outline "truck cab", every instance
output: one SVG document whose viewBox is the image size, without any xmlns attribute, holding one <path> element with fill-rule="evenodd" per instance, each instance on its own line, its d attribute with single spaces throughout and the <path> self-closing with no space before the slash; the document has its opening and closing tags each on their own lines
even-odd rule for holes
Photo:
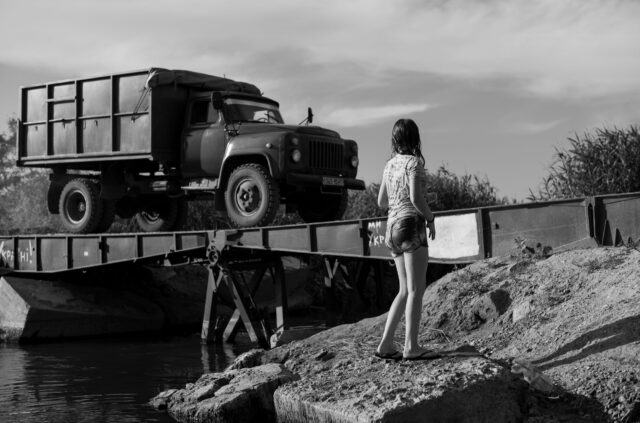
<svg viewBox="0 0 640 423">
<path fill-rule="evenodd" d="M 354 141 L 344 140 L 334 131 L 318 127 L 286 125 L 279 111 L 279 103 L 261 95 L 213 92 L 193 94 L 189 103 L 183 141 L 181 173 L 186 182 L 196 182 L 195 186 L 204 191 L 212 190 L 218 193 L 217 210 L 225 210 L 233 221 L 240 226 L 264 225 L 271 221 L 281 202 L 286 203 L 289 210 L 296 210 L 304 220 L 310 222 L 340 219 L 346 210 L 349 189 L 364 189 L 364 182 L 355 179 L 358 165 L 357 145 Z"/>
</svg>

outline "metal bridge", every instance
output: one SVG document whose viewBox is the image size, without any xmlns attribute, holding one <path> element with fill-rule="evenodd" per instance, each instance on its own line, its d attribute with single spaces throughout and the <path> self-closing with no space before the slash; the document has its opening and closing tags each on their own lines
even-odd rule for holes
<svg viewBox="0 0 640 423">
<path fill-rule="evenodd" d="M 221 284 L 225 284 L 232 294 L 235 310 L 222 335 L 227 340 L 233 339 L 242 321 L 252 340 L 266 347 L 273 332 L 252 301 L 253 291 L 237 277 L 238 272 L 253 271 L 250 285 L 256 287 L 267 271 L 271 272 L 275 285 L 277 301 L 276 314 L 277 331 L 286 329 L 287 303 L 284 272 L 281 257 L 289 255 L 316 255 L 324 258 L 325 287 L 330 290 L 339 276 L 359 283 L 373 270 L 380 279 L 380 262 L 391 258 L 384 244 L 386 218 L 356 220 L 231 230 L 193 231 L 162 233 L 97 234 L 87 235 L 36 235 L 0 236 L 0 274 L 33 275 L 44 278 L 129 263 L 159 263 L 172 265 L 196 262 L 208 264 L 209 278 L 202 332 L 202 340 L 213 340 L 214 332 L 209 326 L 216 316 L 216 295 Z M 640 193 L 626 193 L 547 202 L 476 208 L 435 213 L 438 239 L 430 241 L 429 254 L 431 263 L 466 263 L 516 252 L 518 243 L 560 250 L 588 246 L 625 244 L 640 239 Z M 345 265 L 346 261 L 358 261 L 357 271 L 350 275 Z"/>
</svg>

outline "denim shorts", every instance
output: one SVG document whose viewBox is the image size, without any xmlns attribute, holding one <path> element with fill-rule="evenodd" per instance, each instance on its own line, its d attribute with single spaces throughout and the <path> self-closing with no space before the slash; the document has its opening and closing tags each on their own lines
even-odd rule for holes
<svg viewBox="0 0 640 423">
<path fill-rule="evenodd" d="M 391 250 L 392 257 L 397 257 L 406 252 L 412 252 L 421 247 L 427 247 L 428 243 L 426 231 L 426 224 L 424 218 L 417 216 L 410 216 L 399 219 L 393 222 L 387 232 L 386 246 Z"/>
</svg>

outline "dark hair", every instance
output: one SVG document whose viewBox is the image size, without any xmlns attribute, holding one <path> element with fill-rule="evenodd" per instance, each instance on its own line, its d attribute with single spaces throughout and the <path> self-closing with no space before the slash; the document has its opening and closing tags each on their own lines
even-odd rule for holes
<svg viewBox="0 0 640 423">
<path fill-rule="evenodd" d="M 424 165 L 425 160 L 421 152 L 421 143 L 418 126 L 416 124 L 412 119 L 399 119 L 394 125 L 391 138 L 392 144 L 392 151 L 393 155 L 400 154 L 408 154 L 420 158 Z"/>
</svg>

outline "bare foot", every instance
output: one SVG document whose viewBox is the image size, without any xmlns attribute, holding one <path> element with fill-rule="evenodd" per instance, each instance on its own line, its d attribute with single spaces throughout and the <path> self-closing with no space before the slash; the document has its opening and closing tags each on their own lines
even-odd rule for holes
<svg viewBox="0 0 640 423">
<path fill-rule="evenodd" d="M 405 350 L 403 354 L 403 358 L 405 359 L 409 359 L 419 357 L 426 353 L 432 352 L 432 350 L 425 348 L 421 347 L 419 347 L 412 350 Z"/>
<path fill-rule="evenodd" d="M 393 344 L 389 345 L 385 345 L 381 344 L 377 347 L 376 352 L 381 355 L 389 355 L 394 353 L 398 351 L 397 350 Z"/>
</svg>

